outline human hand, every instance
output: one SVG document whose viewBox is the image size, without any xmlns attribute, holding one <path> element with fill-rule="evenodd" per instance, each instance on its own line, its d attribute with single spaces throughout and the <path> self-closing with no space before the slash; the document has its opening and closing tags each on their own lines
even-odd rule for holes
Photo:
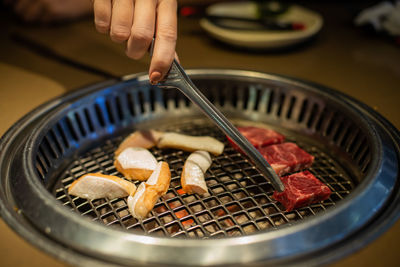
<svg viewBox="0 0 400 267">
<path fill-rule="evenodd" d="M 39 22 L 50 23 L 48 22 L 67 20 L 73 19 L 92 13 L 92 6 L 89 0 L 13 0 L 4 0 L 4 4 L 12 5 L 15 13 L 22 19 L 27 22 Z"/>
<path fill-rule="evenodd" d="M 155 37 L 155 43 L 149 71 L 150 83 L 155 84 L 161 80 L 167 74 L 175 55 L 175 50 L 177 35 L 177 0 L 94 0 L 94 12 L 96 29 L 101 33 L 108 34 L 113 41 L 118 43 L 126 41 L 126 53 L 128 57 L 135 59 L 139 59 L 143 57 L 148 50 L 154 37 Z"/>
</svg>

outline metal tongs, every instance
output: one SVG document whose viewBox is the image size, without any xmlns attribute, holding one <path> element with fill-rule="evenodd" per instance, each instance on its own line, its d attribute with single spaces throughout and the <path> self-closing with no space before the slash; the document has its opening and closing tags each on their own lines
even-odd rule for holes
<svg viewBox="0 0 400 267">
<path fill-rule="evenodd" d="M 168 74 L 166 76 L 158 85 L 161 88 L 174 88 L 178 89 L 196 105 L 226 134 L 248 157 L 255 165 L 258 170 L 270 181 L 275 190 L 281 192 L 284 190 L 284 186 L 280 179 L 268 162 L 264 158 L 236 128 L 201 92 L 193 83 L 179 63 L 174 59 Z M 154 43 L 154 39 L 150 51 L 150 55 L 152 55 Z"/>
</svg>

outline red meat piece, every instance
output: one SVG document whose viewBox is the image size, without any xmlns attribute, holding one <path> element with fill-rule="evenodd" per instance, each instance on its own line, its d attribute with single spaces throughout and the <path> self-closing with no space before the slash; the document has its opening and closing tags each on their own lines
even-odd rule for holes
<svg viewBox="0 0 400 267">
<path fill-rule="evenodd" d="M 286 189 L 282 192 L 274 191 L 273 198 L 278 201 L 285 206 L 287 212 L 297 208 L 302 207 L 325 200 L 330 197 L 331 191 L 328 186 L 324 184 L 308 171 L 302 171 L 304 172 L 296 173 L 288 176 L 280 177 Z"/>
<path fill-rule="evenodd" d="M 249 126 L 247 127 L 236 127 L 239 131 L 254 147 L 258 148 L 263 146 L 267 146 L 273 144 L 282 143 L 285 138 L 286 137 L 277 132 L 273 130 L 269 129 L 268 129 Z M 229 142 L 231 143 L 234 148 L 239 149 L 236 145 L 232 140 L 228 138 Z"/>
<path fill-rule="evenodd" d="M 285 174 L 298 171 L 304 169 L 308 168 L 313 164 L 314 157 L 303 150 L 294 143 L 288 143 L 277 144 L 266 147 L 257 148 L 264 157 L 279 176 L 283 176 Z"/>
</svg>

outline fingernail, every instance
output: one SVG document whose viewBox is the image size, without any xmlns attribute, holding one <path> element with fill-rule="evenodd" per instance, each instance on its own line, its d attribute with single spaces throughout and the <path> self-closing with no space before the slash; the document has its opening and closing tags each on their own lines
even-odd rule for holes
<svg viewBox="0 0 400 267">
<path fill-rule="evenodd" d="M 150 83 L 154 85 L 158 83 L 160 81 L 161 77 L 161 73 L 157 71 L 155 71 L 151 73 L 150 78 Z"/>
</svg>

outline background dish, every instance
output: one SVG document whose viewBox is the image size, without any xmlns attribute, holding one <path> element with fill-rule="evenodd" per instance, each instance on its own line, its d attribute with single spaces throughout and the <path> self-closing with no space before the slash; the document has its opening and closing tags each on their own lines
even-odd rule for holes
<svg viewBox="0 0 400 267">
<path fill-rule="evenodd" d="M 322 16 L 315 12 L 297 5 L 291 5 L 288 10 L 276 19 L 280 22 L 296 22 L 304 24 L 304 29 L 300 30 L 286 30 L 282 31 L 265 29 L 255 30 L 240 30 L 228 29 L 217 25 L 206 18 L 200 19 L 200 24 L 203 29 L 214 38 L 225 43 L 235 46 L 240 47 L 256 49 L 265 49 L 284 48 L 304 42 L 319 32 L 323 25 L 323 20 Z M 256 3 L 250 2 L 237 2 L 233 3 L 222 3 L 211 5 L 206 11 L 207 15 L 216 16 L 234 16 L 248 18 L 255 18 L 258 12 Z"/>
</svg>

